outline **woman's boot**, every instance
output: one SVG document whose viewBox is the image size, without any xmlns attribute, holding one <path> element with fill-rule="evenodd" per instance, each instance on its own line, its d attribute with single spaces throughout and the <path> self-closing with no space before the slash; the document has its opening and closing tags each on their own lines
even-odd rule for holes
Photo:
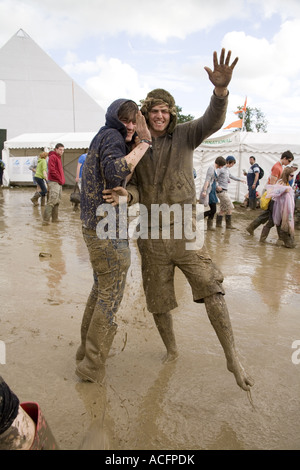
<svg viewBox="0 0 300 470">
<path fill-rule="evenodd" d="M 213 219 L 208 218 L 207 221 L 207 230 L 212 231 L 216 230 L 213 228 Z"/>
<path fill-rule="evenodd" d="M 31 199 L 32 202 L 34 206 L 37 206 L 38 204 L 38 200 L 41 196 L 39 192 L 36 192 L 32 198 Z"/>
<path fill-rule="evenodd" d="M 86 340 L 87 334 L 90 324 L 94 311 L 97 299 L 97 293 L 95 289 L 93 288 L 89 296 L 84 312 L 81 325 L 81 343 L 76 353 L 76 361 L 81 361 L 84 359 L 86 346 Z"/>
<path fill-rule="evenodd" d="M 221 215 L 217 215 L 216 218 L 216 227 L 222 227 L 222 222 L 223 216 Z"/>
<path fill-rule="evenodd" d="M 58 215 L 59 204 L 55 204 L 52 210 L 52 222 L 59 222 Z"/>
<path fill-rule="evenodd" d="M 226 229 L 235 229 L 234 225 L 233 227 L 232 224 L 231 219 L 231 215 L 227 215 L 225 216 L 226 224 Z"/>
<path fill-rule="evenodd" d="M 110 324 L 104 323 L 98 323 L 92 320 L 86 337 L 85 356 L 83 360 L 78 364 L 75 372 L 78 377 L 85 381 L 97 383 L 103 383 L 105 376 L 105 364 L 118 326 L 114 323 Z"/>
<path fill-rule="evenodd" d="M 52 214 L 52 206 L 46 205 L 45 208 L 43 215 L 43 224 L 45 224 L 45 225 L 50 223 L 50 219 Z"/>
</svg>

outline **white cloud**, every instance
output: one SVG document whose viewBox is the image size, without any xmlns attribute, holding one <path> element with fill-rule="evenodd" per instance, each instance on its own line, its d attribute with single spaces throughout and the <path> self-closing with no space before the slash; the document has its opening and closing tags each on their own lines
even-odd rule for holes
<svg viewBox="0 0 300 470">
<path fill-rule="evenodd" d="M 138 104 L 140 99 L 144 97 L 149 90 L 149 86 L 145 83 L 140 84 L 140 79 L 137 72 L 129 65 L 116 58 L 111 58 L 99 57 L 94 65 L 97 67 L 97 74 L 92 76 L 86 80 L 85 87 L 87 91 L 103 108 L 107 108 L 110 103 L 116 99 L 121 98 L 129 98 L 135 100 Z"/>
<path fill-rule="evenodd" d="M 69 48 L 77 46 L 85 37 L 100 38 L 104 35 L 114 36 L 123 32 L 132 37 L 138 36 L 151 38 L 156 41 L 163 42 L 172 37 L 182 39 L 193 33 L 201 31 L 208 31 L 217 25 L 230 20 L 248 20 L 259 23 L 258 19 L 269 18 L 276 14 L 285 19 L 300 15 L 300 6 L 298 0 L 246 0 L 237 1 L 233 0 L 210 0 L 209 2 L 196 0 L 154 0 L 133 0 L 129 3 L 119 0 L 60 0 L 0 0 L 0 17 L 6 19 L 2 23 L 0 33 L 0 41 L 4 42 L 21 27 L 44 48 L 51 49 L 65 47 Z"/>
<path fill-rule="evenodd" d="M 285 20 L 294 16 L 300 16 L 300 7 L 299 0 L 284 0 L 286 1 L 278 0 L 249 0 L 249 4 L 255 4 L 262 10 L 264 18 L 271 18 L 274 14 L 279 14 L 283 20 Z"/>
<path fill-rule="evenodd" d="M 80 0 L 34 0 L 0 0 L 0 16 L 7 19 L 0 30 L 0 39 L 13 34 L 21 27 L 44 47 L 51 48 L 70 47 L 76 47 L 85 36 L 100 38 L 105 34 L 112 36 L 124 32 L 132 37 L 137 36 L 148 37 L 162 43 L 171 37 L 183 39 L 189 34 L 198 31 L 208 30 L 217 24 L 233 17 L 243 17 L 247 13 L 242 3 L 235 0 L 210 0 L 210 2 L 199 2 L 199 0 L 187 0 L 183 2 L 179 0 L 133 0 L 129 3 L 122 0 L 88 0 L 84 2 Z"/>
<path fill-rule="evenodd" d="M 236 70 L 235 84 L 237 89 L 245 89 L 247 94 L 252 94 L 263 97 L 269 96 L 270 98 L 277 99 L 288 96 L 292 91 L 292 81 L 296 78 L 300 71 L 300 62 L 294 59 L 298 56 L 298 45 L 300 41 L 300 20 L 284 22 L 279 31 L 270 42 L 264 38 L 260 39 L 247 35 L 243 32 L 232 32 L 227 34 L 223 40 L 223 46 L 227 48 L 233 48 L 239 57 L 239 61 Z"/>
</svg>

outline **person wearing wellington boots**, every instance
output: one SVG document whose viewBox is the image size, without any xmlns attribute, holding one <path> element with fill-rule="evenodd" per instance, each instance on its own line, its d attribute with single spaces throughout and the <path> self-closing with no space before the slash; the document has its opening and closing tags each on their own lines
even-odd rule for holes
<svg viewBox="0 0 300 470">
<path fill-rule="evenodd" d="M 76 372 L 77 376 L 85 381 L 99 383 L 103 382 L 105 375 L 105 365 L 117 328 L 115 317 L 123 297 L 127 273 L 130 263 L 130 252 L 128 238 L 119 238 L 119 229 L 121 220 L 119 207 L 115 207 L 116 227 L 109 234 L 105 233 L 108 238 L 101 238 L 100 228 L 103 218 L 99 213 L 99 206 L 105 203 L 102 191 L 117 186 L 125 186 L 135 167 L 142 158 L 151 144 L 151 136 L 145 120 L 134 101 L 123 99 L 118 99 L 111 104 L 107 110 L 105 126 L 102 127 L 92 141 L 84 164 L 81 183 L 81 215 L 83 236 L 88 249 L 93 272 L 93 285 L 84 312 L 81 327 L 81 343 L 76 354 L 77 367 Z"/>
</svg>

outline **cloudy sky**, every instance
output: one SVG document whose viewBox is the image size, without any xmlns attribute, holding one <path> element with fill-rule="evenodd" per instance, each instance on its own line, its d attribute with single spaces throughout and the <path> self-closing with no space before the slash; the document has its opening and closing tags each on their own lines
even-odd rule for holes
<svg viewBox="0 0 300 470">
<path fill-rule="evenodd" d="M 196 117 L 202 115 L 209 101 L 213 88 L 203 67 L 212 67 L 212 55 L 215 50 L 219 53 L 222 47 L 232 50 L 232 58 L 239 57 L 230 86 L 230 101 L 225 126 L 236 119 L 235 110 L 244 104 L 246 96 L 248 106 L 261 109 L 268 123 L 268 132 L 298 133 L 300 120 L 300 64 L 299 55 L 300 33 L 300 0 L 133 0 L 129 1 L 119 0 L 0 0 L 0 48 L 21 28 L 61 67 L 105 109 L 115 98 L 126 97 L 139 101 L 153 88 L 164 88 L 171 92 L 184 114 L 191 114 Z"/>
</svg>

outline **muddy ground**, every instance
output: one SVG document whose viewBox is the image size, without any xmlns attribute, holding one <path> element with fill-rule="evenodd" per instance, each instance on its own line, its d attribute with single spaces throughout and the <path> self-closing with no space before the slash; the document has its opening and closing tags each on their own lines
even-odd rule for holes
<svg viewBox="0 0 300 470">
<path fill-rule="evenodd" d="M 237 386 L 232 374 L 227 371 L 223 352 L 207 317 L 204 306 L 193 303 L 189 287 L 180 271 L 176 273 L 176 290 L 179 307 L 173 311 L 174 325 L 180 356 L 174 364 L 164 365 L 160 362 L 165 352 L 151 315 L 147 310 L 141 283 L 140 264 L 135 242 L 131 241 L 132 259 L 126 291 L 117 319 L 119 327 L 107 365 L 107 378 L 105 386 L 82 383 L 75 375 L 75 353 L 78 346 L 82 314 L 92 283 L 92 274 L 87 251 L 81 233 L 79 213 L 73 212 L 69 197 L 71 191 L 65 188 L 60 213 L 61 223 L 42 226 L 41 207 L 33 207 L 30 198 L 33 194 L 33 188 L 9 188 L 0 193 L 0 276 L 1 296 L 0 339 L 5 345 L 5 363 L 0 364 L 0 373 L 21 401 L 34 401 L 39 403 L 60 449 L 167 450 L 200 449 L 300 449 L 300 354 L 292 346 L 300 347 L 300 243 L 299 230 L 295 231 L 298 248 L 291 250 L 276 245 L 276 232 L 273 228 L 268 243 L 261 246 L 258 242 L 261 228 L 251 238 L 244 229 L 255 214 L 237 207 L 233 216 L 237 230 L 227 231 L 223 228 L 206 237 L 212 257 L 225 275 L 226 301 L 230 312 L 237 347 L 244 365 L 255 380 L 251 404 L 246 393 Z M 52 256 L 39 257 L 42 252 Z"/>
</svg>

